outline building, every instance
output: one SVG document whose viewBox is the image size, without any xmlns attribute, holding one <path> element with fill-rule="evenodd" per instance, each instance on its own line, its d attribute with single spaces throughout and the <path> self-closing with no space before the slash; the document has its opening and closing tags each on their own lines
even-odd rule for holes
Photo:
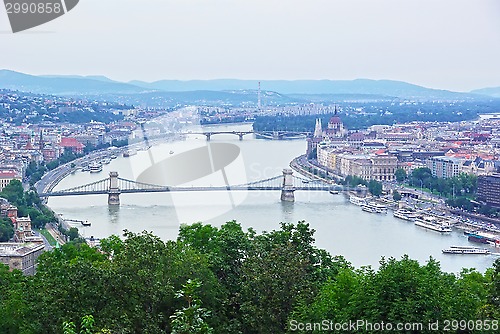
<svg viewBox="0 0 500 334">
<path fill-rule="evenodd" d="M 370 179 L 381 181 L 391 181 L 395 180 L 395 172 L 397 168 L 398 162 L 397 157 L 395 156 L 384 153 L 385 154 L 380 154 L 370 157 L 371 163 L 371 175 Z"/>
<path fill-rule="evenodd" d="M 500 174 L 493 174 L 495 175 L 483 176 L 479 176 L 478 179 L 477 197 L 479 201 L 485 203 L 490 206 L 500 208 Z"/>
<path fill-rule="evenodd" d="M 444 156 L 436 156 L 426 160 L 426 166 L 432 171 L 432 175 L 441 178 L 449 178 L 457 176 L 462 172 L 463 160 L 456 158 Z"/>
<path fill-rule="evenodd" d="M 337 109 L 335 108 L 334 116 L 331 117 L 328 124 L 326 129 L 324 132 L 324 137 L 325 137 L 331 140 L 337 140 L 341 138 L 344 138 L 348 133 L 347 129 L 345 128 L 343 123 L 337 112 Z"/>
<path fill-rule="evenodd" d="M 82 154 L 85 147 L 86 146 L 79 142 L 76 138 L 70 137 L 63 137 L 60 142 L 59 145 L 65 150 L 63 151 L 68 151 L 72 152 L 76 154 Z"/>
<path fill-rule="evenodd" d="M 31 275 L 35 274 L 37 265 L 36 261 L 39 255 L 44 251 L 45 247 L 43 241 L 41 242 L 13 243 L 0 243 L 0 263 L 8 265 L 10 270 L 16 269 L 22 271 L 26 275 Z"/>
<path fill-rule="evenodd" d="M 22 182 L 22 178 L 20 174 L 17 171 L 13 170 L 0 170 L 0 191 L 1 191 L 13 180 L 18 180 Z"/>
</svg>

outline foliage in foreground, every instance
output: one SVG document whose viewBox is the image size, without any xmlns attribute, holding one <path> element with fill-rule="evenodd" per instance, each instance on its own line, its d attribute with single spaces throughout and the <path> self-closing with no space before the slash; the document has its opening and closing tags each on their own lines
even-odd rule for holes
<svg viewBox="0 0 500 334">
<path fill-rule="evenodd" d="M 165 242 L 147 232 L 136 234 L 126 231 L 123 240 L 116 236 L 102 240 L 100 252 L 77 240 L 41 256 L 37 274 L 28 278 L 17 271 L 9 272 L 5 266 L 0 266 L 0 333 L 264 333 L 284 333 L 290 331 L 291 321 L 314 322 L 326 319 L 337 322 L 361 319 L 374 322 L 422 322 L 446 319 L 500 319 L 500 259 L 484 275 L 474 270 L 464 270 L 458 275 L 443 272 L 437 262 L 431 258 L 424 266 L 408 258 L 382 260 L 379 270 L 368 268 L 355 269 L 341 257 L 334 257 L 314 246 L 313 231 L 306 223 L 282 224 L 280 229 L 259 234 L 252 230 L 244 231 L 235 221 L 216 227 L 199 223 L 181 226 L 178 240 Z"/>
</svg>

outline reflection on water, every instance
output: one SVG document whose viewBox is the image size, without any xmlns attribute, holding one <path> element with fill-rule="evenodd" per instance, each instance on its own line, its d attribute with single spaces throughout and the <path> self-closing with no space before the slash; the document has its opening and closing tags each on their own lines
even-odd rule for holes
<svg viewBox="0 0 500 334">
<path fill-rule="evenodd" d="M 120 206 L 118 205 L 108 205 L 108 221 L 112 224 L 118 224 L 119 220 Z"/>
</svg>

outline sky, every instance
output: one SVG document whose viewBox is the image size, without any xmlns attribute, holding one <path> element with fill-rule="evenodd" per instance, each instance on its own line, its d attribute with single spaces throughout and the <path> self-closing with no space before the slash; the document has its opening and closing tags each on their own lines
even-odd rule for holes
<svg viewBox="0 0 500 334">
<path fill-rule="evenodd" d="M 486 87 L 500 86 L 500 1 L 496 0 L 132 0 L 80 0 L 79 4 L 67 14 L 41 26 L 14 35 L 11 31 L 5 9 L 0 7 L 0 68 L 8 69 L 36 75 L 43 74 L 102 75 L 121 81 L 137 80 L 152 81 L 167 79 L 185 80 L 227 78 L 265 80 L 329 79 L 336 80 L 349 80 L 358 78 L 399 80 L 432 88 L 463 91 Z"/>
</svg>

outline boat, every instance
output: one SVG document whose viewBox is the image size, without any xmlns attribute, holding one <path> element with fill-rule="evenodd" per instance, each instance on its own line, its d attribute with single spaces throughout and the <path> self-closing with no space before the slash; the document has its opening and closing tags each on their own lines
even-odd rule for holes
<svg viewBox="0 0 500 334">
<path fill-rule="evenodd" d="M 367 203 L 361 206 L 362 210 L 367 212 L 374 213 L 387 213 L 387 209 L 385 206 L 375 203 Z"/>
<path fill-rule="evenodd" d="M 110 156 L 111 159 L 116 159 L 117 157 L 117 155 L 115 154 L 113 154 L 111 155 Z"/>
<path fill-rule="evenodd" d="M 111 158 L 107 157 L 101 160 L 101 164 L 109 164 L 111 162 Z"/>
<path fill-rule="evenodd" d="M 174 154 L 174 151 L 172 149 L 169 153 L 170 155 Z"/>
<path fill-rule="evenodd" d="M 123 157 L 129 157 L 137 154 L 137 151 L 132 149 L 133 150 L 128 150 L 123 152 Z"/>
<path fill-rule="evenodd" d="M 487 249 L 471 246 L 451 246 L 451 247 L 447 249 L 443 249 L 442 252 L 446 254 L 482 254 L 487 255 L 485 254 L 490 254 L 490 251 Z"/>
<path fill-rule="evenodd" d="M 469 234 L 468 237 L 468 241 L 476 243 L 489 244 L 489 243 L 488 239 L 482 236 L 475 234 Z"/>
<path fill-rule="evenodd" d="M 419 216 L 414 212 L 403 209 L 401 209 L 393 212 L 393 216 L 407 221 L 412 221 Z"/>
<path fill-rule="evenodd" d="M 452 232 L 452 230 L 450 227 L 435 221 L 427 220 L 419 217 L 414 220 L 414 224 L 418 226 L 422 227 L 438 232 L 445 233 Z"/>
<path fill-rule="evenodd" d="M 363 204 L 365 205 L 361 205 L 361 209 L 366 212 L 373 213 L 377 213 L 376 208 L 368 204 Z"/>
<path fill-rule="evenodd" d="M 487 244 L 492 245 L 490 246 L 500 247 L 500 238 L 494 234 L 485 232 L 480 230 L 475 230 L 477 231 L 464 231 L 464 233 L 468 238 L 469 241 L 478 243 Z"/>
<path fill-rule="evenodd" d="M 86 221 L 82 221 L 81 224 L 84 226 L 91 226 L 91 223 L 89 221 L 85 220 Z"/>
<path fill-rule="evenodd" d="M 366 204 L 366 202 L 364 198 L 353 195 L 350 195 L 349 199 L 350 203 L 351 203 L 355 205 L 362 206 L 362 205 Z"/>
<path fill-rule="evenodd" d="M 338 194 L 341 192 L 338 190 L 330 190 L 329 193 L 331 194 L 335 194 L 333 195 Z"/>
<path fill-rule="evenodd" d="M 102 164 L 97 162 L 95 162 L 89 165 L 89 169 L 90 173 L 97 173 L 102 171 Z"/>
</svg>

